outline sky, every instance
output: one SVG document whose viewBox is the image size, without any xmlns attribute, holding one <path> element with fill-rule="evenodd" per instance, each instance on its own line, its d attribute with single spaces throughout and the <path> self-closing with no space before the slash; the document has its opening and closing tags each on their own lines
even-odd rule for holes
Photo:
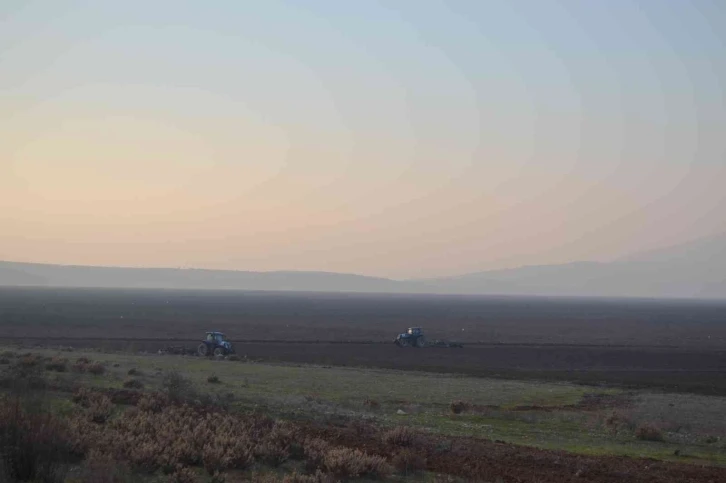
<svg viewBox="0 0 726 483">
<path fill-rule="evenodd" d="M 312 270 L 346 272 L 403 279 L 452 275 L 490 269 L 586 260 L 604 261 L 726 231 L 726 6 L 722 0 L 669 1 L 641 0 L 334 1 L 128 0 L 123 2 L 4 0 L 0 4 L 0 260 L 67 264 L 255 270 Z"/>
</svg>

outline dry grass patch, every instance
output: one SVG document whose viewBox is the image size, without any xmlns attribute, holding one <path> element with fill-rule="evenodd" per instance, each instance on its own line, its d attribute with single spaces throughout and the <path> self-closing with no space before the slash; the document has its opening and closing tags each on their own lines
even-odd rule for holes
<svg viewBox="0 0 726 483">
<path fill-rule="evenodd" d="M 426 469 L 426 458 L 416 451 L 408 449 L 402 449 L 394 455 L 391 461 L 392 466 L 399 472 L 406 476 L 416 474 Z"/>
<path fill-rule="evenodd" d="M 145 386 L 144 385 L 141 381 L 137 379 L 129 378 L 130 379 L 126 379 L 123 383 L 123 388 L 134 389 L 141 389 Z"/>
<path fill-rule="evenodd" d="M 651 423 L 644 423 L 636 428 L 635 433 L 636 438 L 640 440 L 656 442 L 661 442 L 665 441 L 664 435 L 661 429 L 655 425 Z"/>
<path fill-rule="evenodd" d="M 411 428 L 404 426 L 399 426 L 386 432 L 382 436 L 383 444 L 397 446 L 410 446 L 414 444 L 417 438 L 417 433 Z"/>
</svg>

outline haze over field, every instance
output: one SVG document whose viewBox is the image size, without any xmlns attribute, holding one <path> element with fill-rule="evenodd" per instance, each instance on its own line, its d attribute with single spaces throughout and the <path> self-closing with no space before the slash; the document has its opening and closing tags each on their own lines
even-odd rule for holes
<svg viewBox="0 0 726 483">
<path fill-rule="evenodd" d="M 108 267 L 82 267 L 0 262 L 0 286 L 140 288 L 267 290 L 338 292 L 466 294 L 481 295 L 520 295 L 685 298 L 707 298 L 726 299 L 726 234 L 652 252 L 638 254 L 609 263 L 580 262 L 558 265 L 532 266 L 427 279 L 394 280 L 350 274 L 296 271 L 253 272 L 209 270 L 143 269 Z"/>
<path fill-rule="evenodd" d="M 244 2 L 138 1 L 114 2 L 7 0 L 0 3 L 0 260 L 87 266 L 180 267 L 241 272 L 111 271 L 0 264 L 0 284 L 30 285 L 193 286 L 199 288 L 312 289 L 478 293 L 726 297 L 726 246 L 721 235 L 726 229 L 726 10 L 720 1 L 658 2 L 487 1 L 369 2 L 284 1 Z M 668 247 L 705 239 L 680 253 Z M 366 277 L 333 275 L 319 272 L 355 273 Z"/>
</svg>

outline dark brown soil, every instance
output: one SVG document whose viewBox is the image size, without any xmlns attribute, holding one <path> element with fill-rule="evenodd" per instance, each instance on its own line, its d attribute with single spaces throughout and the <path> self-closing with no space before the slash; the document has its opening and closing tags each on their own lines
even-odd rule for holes
<svg viewBox="0 0 726 483">
<path fill-rule="evenodd" d="M 530 379 L 566 380 L 591 384 L 607 384 L 726 395 L 726 304 L 711 302 L 577 299 L 396 296 L 172 291 L 18 289 L 0 288 L 0 344 L 85 347 L 114 350 L 155 352 L 169 346 L 184 346 L 193 351 L 205 330 L 222 329 L 234 342 L 241 358 L 279 362 L 372 367 L 467 374 L 478 376 Z M 410 325 L 422 325 L 430 339 L 461 340 L 465 348 L 400 349 L 391 344 L 395 334 Z"/>
</svg>

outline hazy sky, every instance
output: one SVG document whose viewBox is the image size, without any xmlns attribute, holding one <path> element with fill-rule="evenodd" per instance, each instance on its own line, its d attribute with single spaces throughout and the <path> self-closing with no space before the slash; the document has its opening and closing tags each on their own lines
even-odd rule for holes
<svg viewBox="0 0 726 483">
<path fill-rule="evenodd" d="M 478 1 L 143 1 L 1 0 L 0 5 L 0 259 L 74 264 L 342 271 L 401 278 L 452 274 L 535 263 L 609 259 L 726 230 L 726 4 L 722 0 Z"/>
</svg>

